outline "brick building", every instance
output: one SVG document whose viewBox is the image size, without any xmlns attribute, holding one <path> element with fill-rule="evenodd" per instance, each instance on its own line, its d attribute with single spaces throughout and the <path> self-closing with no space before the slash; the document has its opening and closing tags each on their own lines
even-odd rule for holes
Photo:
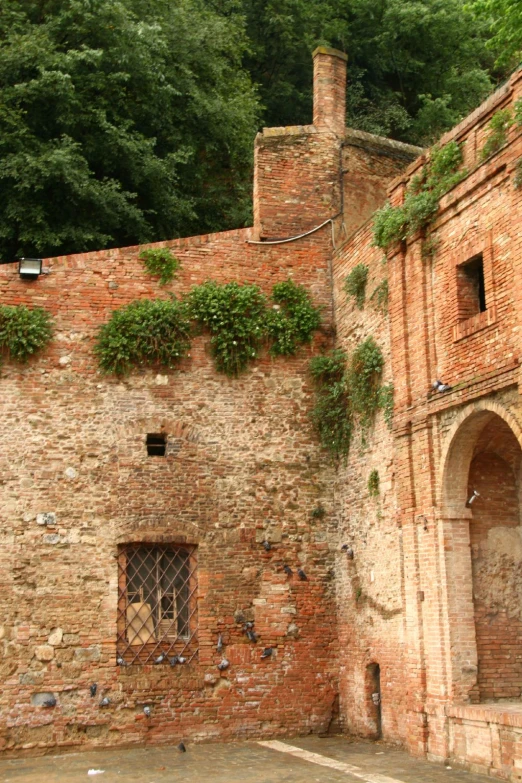
<svg viewBox="0 0 522 783">
<path fill-rule="evenodd" d="M 522 414 L 518 391 L 522 287 L 520 214 L 522 194 L 513 181 L 522 146 L 521 128 L 511 125 L 506 142 L 484 161 L 480 154 L 492 115 L 522 97 L 520 71 L 440 142 L 461 142 L 468 174 L 442 198 L 431 231 L 437 251 L 426 258 L 421 231 L 384 253 L 373 245 L 371 214 L 388 198 L 400 205 L 411 179 L 427 161 L 425 150 L 345 128 L 346 56 L 321 47 L 314 54 L 314 118 L 311 126 L 263 130 L 255 144 L 254 227 L 165 243 L 182 263 L 177 279 L 164 289 L 144 271 L 138 246 L 44 260 L 45 273 L 32 283 L 20 279 L 13 265 L 0 267 L 2 303 L 45 307 L 55 318 L 55 335 L 49 347 L 23 367 L 7 361 L 2 368 L 0 577 L 2 612 L 0 631 L 0 748 L 7 754 L 82 746 L 282 736 L 336 729 L 403 743 L 415 754 L 464 764 L 513 780 L 522 780 L 522 651 L 520 487 Z M 194 338 L 191 353 L 176 371 L 140 370 L 123 379 L 101 373 L 92 350 L 97 333 L 113 311 L 136 299 L 180 295 L 205 280 L 255 282 L 268 294 L 273 284 L 290 278 L 304 285 L 322 310 L 323 325 L 310 345 L 290 358 L 261 357 L 236 380 L 215 372 L 206 333 Z M 308 368 L 310 357 L 336 345 L 349 353 L 371 334 L 385 356 L 384 378 L 395 387 L 393 426 L 389 430 L 380 411 L 366 437 L 356 433 L 347 461 L 334 464 L 320 447 L 309 417 L 314 395 Z M 345 277 L 359 263 L 369 267 L 368 293 L 388 279 L 388 316 L 369 303 L 360 311 L 344 290 Z M 368 493 L 368 477 L 375 469 L 380 477 L 378 495 Z M 454 387 L 442 394 L 431 389 L 436 378 Z"/>
</svg>

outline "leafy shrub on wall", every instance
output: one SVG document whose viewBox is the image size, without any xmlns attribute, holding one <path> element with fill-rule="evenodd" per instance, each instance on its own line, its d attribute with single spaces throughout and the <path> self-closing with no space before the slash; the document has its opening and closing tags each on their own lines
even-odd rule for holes
<svg viewBox="0 0 522 783">
<path fill-rule="evenodd" d="M 23 305 L 1 305 L 0 310 L 0 359 L 6 358 L 25 363 L 32 355 L 46 347 L 52 338 L 52 319 L 49 313 L 43 308 L 30 309 Z"/>
</svg>

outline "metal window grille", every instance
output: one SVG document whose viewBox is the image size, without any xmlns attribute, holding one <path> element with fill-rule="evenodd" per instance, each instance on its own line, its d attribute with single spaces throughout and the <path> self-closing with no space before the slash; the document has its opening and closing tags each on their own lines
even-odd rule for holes
<svg viewBox="0 0 522 783">
<path fill-rule="evenodd" d="M 192 546 L 166 544 L 159 545 L 133 544 L 120 547 L 119 553 L 117 641 L 117 655 L 128 664 L 140 664 L 153 663 L 163 654 L 165 663 L 175 655 L 185 657 L 189 663 L 198 653 L 197 626 L 197 549 Z"/>
</svg>

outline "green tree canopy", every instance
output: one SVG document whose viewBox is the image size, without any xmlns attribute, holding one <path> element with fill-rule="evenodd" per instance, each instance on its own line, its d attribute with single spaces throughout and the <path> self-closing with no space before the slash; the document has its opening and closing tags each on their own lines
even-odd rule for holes
<svg viewBox="0 0 522 783">
<path fill-rule="evenodd" d="M 157 240 L 241 224 L 248 208 L 252 143 L 257 123 L 257 96 L 240 61 L 246 44 L 241 17 L 227 18 L 207 8 L 204 0 L 150 0 L 3 0 L 0 12 L 0 259 L 4 261 L 18 255 L 47 255 Z"/>
<path fill-rule="evenodd" d="M 488 45 L 497 57 L 497 65 L 502 68 L 514 68 L 522 61 L 522 5 L 520 0 L 471 0 L 469 8 L 479 17 L 487 22 L 491 37 Z"/>
<path fill-rule="evenodd" d="M 310 123 L 312 108 L 312 72 L 310 53 L 317 44 L 326 44 L 339 48 L 348 54 L 348 126 L 416 143 L 429 143 L 474 108 L 493 86 L 489 71 L 493 58 L 486 46 L 487 26 L 466 9 L 462 0 L 242 0 L 251 47 L 244 60 L 254 81 L 259 83 L 262 100 L 265 106 L 264 122 L 268 125 Z"/>
</svg>

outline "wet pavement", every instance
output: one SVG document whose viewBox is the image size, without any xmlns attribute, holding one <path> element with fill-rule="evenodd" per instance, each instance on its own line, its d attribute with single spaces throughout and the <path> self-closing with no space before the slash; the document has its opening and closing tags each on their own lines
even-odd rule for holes
<svg viewBox="0 0 522 783">
<path fill-rule="evenodd" d="M 0 761 L 0 783 L 74 783 L 89 781 L 100 783 L 250 783 L 382 783 L 490 783 L 492 778 L 415 759 L 399 749 L 380 743 L 367 742 L 338 736 L 325 738 L 311 736 L 270 742 L 252 742 L 188 745 L 185 754 L 172 746 L 160 746 L 119 750 L 89 751 L 33 758 L 7 759 Z M 93 774 L 96 769 L 104 771 Z"/>
</svg>

